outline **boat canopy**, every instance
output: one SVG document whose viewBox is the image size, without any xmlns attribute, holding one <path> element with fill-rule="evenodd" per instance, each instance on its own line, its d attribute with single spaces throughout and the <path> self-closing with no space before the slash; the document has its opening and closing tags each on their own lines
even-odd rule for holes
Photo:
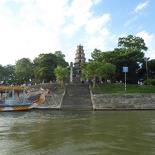
<svg viewBox="0 0 155 155">
<path fill-rule="evenodd" d="M 26 88 L 23 86 L 0 86 L 0 90 L 14 90 L 12 89 L 17 90 L 24 90 Z"/>
</svg>

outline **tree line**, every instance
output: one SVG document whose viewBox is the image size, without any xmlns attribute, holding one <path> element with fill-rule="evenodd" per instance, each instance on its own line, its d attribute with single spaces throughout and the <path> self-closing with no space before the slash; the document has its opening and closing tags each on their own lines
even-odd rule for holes
<svg viewBox="0 0 155 155">
<path fill-rule="evenodd" d="M 130 84 L 134 84 L 139 82 L 143 82 L 147 84 L 151 84 L 155 85 L 155 59 L 149 60 L 151 58 L 146 58 L 145 56 L 145 52 L 146 52 L 148 48 L 145 43 L 143 39 L 139 37 L 131 35 L 126 36 L 128 37 L 120 37 L 118 40 L 118 47 L 114 48 L 114 50 L 110 51 L 102 52 L 102 51 L 98 49 L 94 49 L 94 50 L 91 54 L 91 59 L 87 62 L 81 64 L 82 71 L 81 80 L 82 81 L 90 81 L 92 82 L 94 87 L 96 86 L 96 82 L 106 81 L 107 79 L 111 81 L 112 82 L 116 82 L 116 81 L 120 82 L 125 82 L 125 74 L 123 71 L 123 67 L 128 68 L 126 82 Z M 65 69 L 61 67 L 55 69 L 55 71 L 58 81 L 62 84 L 63 79 L 67 74 L 67 69 Z"/>
<path fill-rule="evenodd" d="M 81 80 L 84 81 L 90 80 L 93 81 L 94 87 L 96 82 L 100 79 L 104 81 L 108 79 L 112 82 L 120 81 L 124 82 L 124 78 L 123 67 L 128 67 L 127 78 L 127 83 L 135 84 L 139 81 L 148 81 L 146 82 L 155 85 L 155 59 L 150 60 L 150 58 L 145 58 L 145 53 L 148 49 L 143 39 L 139 37 L 131 35 L 126 36 L 128 37 L 120 37 L 118 40 L 118 46 L 111 51 L 102 51 L 98 49 L 94 49 L 94 50 L 91 54 L 91 59 L 87 62 L 81 64 L 82 71 Z M 63 79 L 69 74 L 69 70 L 67 66 L 69 66 L 68 62 L 65 61 L 65 55 L 60 51 L 56 51 L 55 53 L 41 54 L 32 61 L 28 58 L 23 58 L 17 61 L 15 65 L 10 65 L 4 66 L 0 65 L 0 79 L 1 83 L 6 84 L 16 84 L 31 83 L 31 84 L 44 82 L 48 82 L 57 80 L 59 83 L 63 84 Z"/>
<path fill-rule="evenodd" d="M 88 63 L 82 64 L 83 74 L 82 73 L 83 79 L 92 79 L 95 86 L 96 78 L 99 78 L 103 80 L 107 80 L 108 79 L 114 82 L 118 81 L 118 82 L 122 81 L 123 83 L 125 80 L 125 76 L 123 71 L 123 67 L 128 67 L 127 78 L 127 83 L 134 84 L 138 82 L 139 81 L 143 81 L 143 82 L 155 85 L 155 59 L 150 60 L 150 58 L 145 58 L 145 53 L 148 49 L 143 39 L 139 37 L 131 35 L 126 36 L 128 37 L 120 37 L 118 40 L 118 47 L 114 48 L 114 50 L 110 51 L 102 52 L 98 49 L 94 49 L 94 50 L 91 54 L 92 59 L 90 59 Z"/>
<path fill-rule="evenodd" d="M 10 85 L 18 85 L 32 83 L 30 84 L 40 83 L 44 81 L 45 82 L 55 81 L 56 79 L 56 77 L 54 73 L 55 68 L 56 68 L 59 66 L 66 67 L 68 66 L 68 62 L 65 61 L 65 55 L 60 51 L 56 51 L 55 53 L 41 54 L 32 61 L 28 58 L 23 58 L 17 61 L 16 61 L 15 65 L 10 65 L 4 66 L 0 65 L 0 80 L 1 84 Z"/>
</svg>

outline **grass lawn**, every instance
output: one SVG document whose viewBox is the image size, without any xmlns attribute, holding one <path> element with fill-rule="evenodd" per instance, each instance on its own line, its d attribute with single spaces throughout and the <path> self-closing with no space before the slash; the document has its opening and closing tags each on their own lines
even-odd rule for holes
<svg viewBox="0 0 155 155">
<path fill-rule="evenodd" d="M 126 91 L 125 89 L 125 85 L 120 83 L 103 83 L 101 84 L 102 83 L 98 84 L 97 85 L 95 88 L 91 88 L 91 90 L 94 92 L 92 93 L 99 94 L 123 94 L 128 93 L 126 94 L 131 93 L 139 94 L 142 93 L 144 94 L 149 93 L 155 93 L 155 86 L 151 85 L 145 85 L 131 84 L 127 84 L 126 87 Z"/>
</svg>

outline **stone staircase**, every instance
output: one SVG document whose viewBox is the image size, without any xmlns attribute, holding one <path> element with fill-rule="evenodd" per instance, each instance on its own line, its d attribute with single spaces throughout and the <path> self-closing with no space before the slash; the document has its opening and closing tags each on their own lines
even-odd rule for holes
<svg viewBox="0 0 155 155">
<path fill-rule="evenodd" d="M 66 91 L 63 99 L 62 104 L 60 108 L 60 109 L 65 110 L 92 110 L 92 104 L 90 94 L 89 85 L 85 84 L 68 84 L 66 87 Z"/>
</svg>

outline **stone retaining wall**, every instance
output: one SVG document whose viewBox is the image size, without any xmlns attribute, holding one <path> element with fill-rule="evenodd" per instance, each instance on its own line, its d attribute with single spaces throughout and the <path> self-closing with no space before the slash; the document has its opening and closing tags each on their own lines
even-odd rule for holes
<svg viewBox="0 0 155 155">
<path fill-rule="evenodd" d="M 91 92 L 91 97 L 92 105 L 94 110 L 119 110 L 123 109 L 124 110 L 129 110 L 148 109 L 155 109 L 155 94 L 92 94 Z M 54 94 L 48 94 L 44 103 L 37 107 L 39 109 L 60 109 L 64 95 L 64 93 L 62 94 L 56 94 L 52 93 Z"/>
<path fill-rule="evenodd" d="M 44 103 L 40 104 L 42 105 L 37 106 L 37 109 L 60 109 L 62 102 L 64 94 L 47 94 L 46 97 L 46 101 L 45 99 Z"/>
<path fill-rule="evenodd" d="M 96 110 L 100 110 L 121 109 L 155 109 L 155 94 L 111 94 L 113 95 L 107 94 L 91 94 L 91 97 L 93 105 L 93 109 Z"/>
</svg>

